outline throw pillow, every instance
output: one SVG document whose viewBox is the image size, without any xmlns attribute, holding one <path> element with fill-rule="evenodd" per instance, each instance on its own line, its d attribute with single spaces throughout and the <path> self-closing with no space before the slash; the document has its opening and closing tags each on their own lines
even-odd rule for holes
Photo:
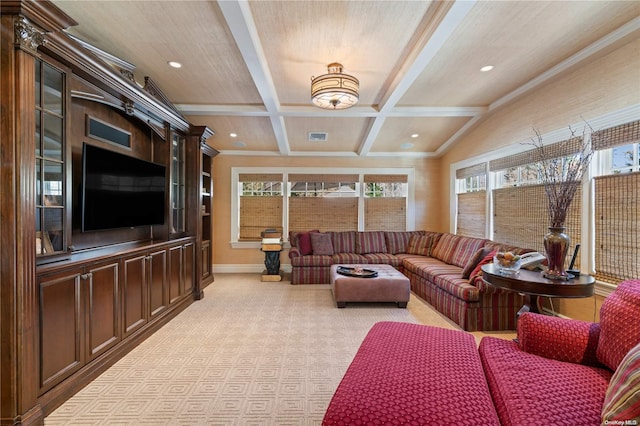
<svg viewBox="0 0 640 426">
<path fill-rule="evenodd" d="M 474 270 L 480 261 L 482 261 L 489 251 L 489 249 L 485 248 L 479 248 L 467 262 L 463 269 L 462 274 L 462 278 L 469 279 L 473 270 Z"/>
<path fill-rule="evenodd" d="M 602 411 L 602 424 L 624 424 L 624 420 L 636 420 L 640 419 L 640 344 L 638 344 L 627 353 L 612 377 L 605 395 L 604 403 Z"/>
<path fill-rule="evenodd" d="M 431 242 L 433 238 L 427 235 L 412 235 L 409 241 L 407 248 L 407 253 L 420 255 L 429 256 Z"/>
<path fill-rule="evenodd" d="M 307 255 L 312 254 L 313 251 L 311 241 L 310 232 L 303 232 L 298 234 L 297 239 L 297 246 L 299 250 L 302 255 Z"/>
<path fill-rule="evenodd" d="M 330 234 L 324 233 L 310 233 L 310 236 L 313 253 L 315 255 L 334 255 L 333 247 Z"/>
<path fill-rule="evenodd" d="M 486 264 L 491 263 L 493 262 L 493 258 L 497 252 L 497 251 L 494 250 L 485 255 L 483 259 L 478 263 L 470 274 L 469 277 L 469 281 L 473 281 L 476 276 L 480 276 L 482 274 L 481 267 Z"/>
</svg>

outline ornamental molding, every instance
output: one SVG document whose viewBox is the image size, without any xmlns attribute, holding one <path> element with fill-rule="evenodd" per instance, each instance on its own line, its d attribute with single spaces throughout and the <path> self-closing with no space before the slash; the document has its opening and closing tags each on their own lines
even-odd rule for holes
<svg viewBox="0 0 640 426">
<path fill-rule="evenodd" d="M 27 19 L 22 16 L 17 16 L 14 21 L 14 27 L 15 45 L 20 47 L 33 53 L 37 53 L 38 47 L 47 43 L 44 32 L 30 23 Z"/>
</svg>

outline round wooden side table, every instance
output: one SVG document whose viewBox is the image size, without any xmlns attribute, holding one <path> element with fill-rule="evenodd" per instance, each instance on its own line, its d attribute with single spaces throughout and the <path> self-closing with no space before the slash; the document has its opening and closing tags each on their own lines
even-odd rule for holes
<svg viewBox="0 0 640 426">
<path fill-rule="evenodd" d="M 530 271 L 523 268 L 516 273 L 501 273 L 494 264 L 486 264 L 481 267 L 483 274 L 483 280 L 496 287 L 514 291 L 524 295 L 524 304 L 517 314 L 518 316 L 524 312 L 530 312 L 539 313 L 538 302 L 538 297 L 563 298 L 581 298 L 593 296 L 595 279 L 593 276 L 586 275 L 582 275 L 566 281 L 548 279 L 543 276 L 541 271 Z"/>
</svg>

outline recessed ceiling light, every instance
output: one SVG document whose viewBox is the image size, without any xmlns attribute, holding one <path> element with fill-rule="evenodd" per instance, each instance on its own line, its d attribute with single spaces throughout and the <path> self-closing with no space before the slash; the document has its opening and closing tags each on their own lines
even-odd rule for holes
<svg viewBox="0 0 640 426">
<path fill-rule="evenodd" d="M 230 133 L 229 136 L 233 138 L 237 137 L 237 134 L 235 133 Z"/>
<path fill-rule="evenodd" d="M 407 142 L 400 145 L 401 150 L 402 149 L 409 149 L 413 147 L 414 145 L 413 143 Z"/>
<path fill-rule="evenodd" d="M 175 61 L 167 61 L 168 65 L 174 68 L 181 68 L 182 66 L 183 65 L 179 62 Z"/>
<path fill-rule="evenodd" d="M 481 68 L 480 69 L 481 72 L 486 72 L 490 71 L 495 68 L 494 67 L 493 65 L 486 65 L 488 66 L 484 66 Z"/>
<path fill-rule="evenodd" d="M 237 141 L 233 142 L 233 144 L 235 147 L 243 148 L 246 147 L 246 143 L 241 141 Z"/>
<path fill-rule="evenodd" d="M 416 138 L 420 135 L 416 133 L 415 133 L 411 135 L 411 138 Z"/>
</svg>

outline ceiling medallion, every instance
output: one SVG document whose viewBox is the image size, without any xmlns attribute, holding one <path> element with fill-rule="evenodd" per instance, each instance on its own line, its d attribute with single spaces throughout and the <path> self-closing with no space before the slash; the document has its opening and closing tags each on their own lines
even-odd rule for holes
<svg viewBox="0 0 640 426">
<path fill-rule="evenodd" d="M 338 63 L 332 63 L 328 65 L 328 73 L 317 77 L 312 77 L 311 88 L 311 99 L 313 104 L 324 109 L 331 109 L 336 110 L 349 108 L 355 105 L 359 99 L 359 83 L 358 79 L 350 75 L 342 73 L 343 66 Z"/>
</svg>

